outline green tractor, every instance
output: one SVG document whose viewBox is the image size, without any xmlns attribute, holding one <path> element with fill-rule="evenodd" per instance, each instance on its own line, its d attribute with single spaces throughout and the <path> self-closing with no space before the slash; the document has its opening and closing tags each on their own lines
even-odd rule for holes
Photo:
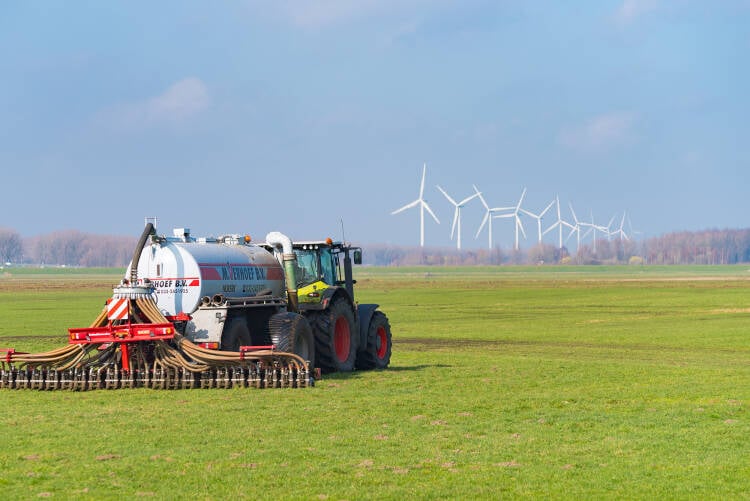
<svg viewBox="0 0 750 501">
<path fill-rule="evenodd" d="M 315 360 L 313 364 L 324 372 L 347 372 L 356 369 L 365 370 L 386 368 L 390 361 L 392 346 L 392 336 L 389 322 L 385 314 L 377 309 L 378 304 L 357 304 L 355 297 L 352 263 L 362 264 L 362 249 L 328 239 L 324 241 L 293 242 L 293 250 L 296 256 L 296 272 L 298 311 L 307 318 L 313 332 Z"/>
</svg>

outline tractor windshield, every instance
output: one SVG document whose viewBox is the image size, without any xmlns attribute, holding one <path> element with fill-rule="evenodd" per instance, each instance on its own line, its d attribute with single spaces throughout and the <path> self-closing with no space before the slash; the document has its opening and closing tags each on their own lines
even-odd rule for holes
<svg viewBox="0 0 750 501">
<path fill-rule="evenodd" d="M 297 257 L 296 279 L 299 286 L 306 285 L 317 281 L 320 274 L 319 271 L 319 263 L 317 257 L 317 252 L 313 250 L 309 250 L 295 249 L 294 251 Z"/>
<path fill-rule="evenodd" d="M 335 285 L 335 278 L 333 258 L 330 248 L 322 248 L 318 249 L 294 249 L 297 259 L 297 282 L 298 286 L 302 286 L 310 284 L 316 281 L 321 280 L 330 285 Z"/>
</svg>

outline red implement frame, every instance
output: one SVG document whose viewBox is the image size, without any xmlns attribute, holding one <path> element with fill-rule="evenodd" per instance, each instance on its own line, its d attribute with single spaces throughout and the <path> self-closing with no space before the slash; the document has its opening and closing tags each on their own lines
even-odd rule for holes
<svg viewBox="0 0 750 501">
<path fill-rule="evenodd" d="M 175 329 L 172 323 L 164 324 L 125 324 L 117 326 L 110 326 L 69 329 L 69 344 L 95 344 L 120 343 L 121 355 L 121 366 L 124 371 L 129 371 L 129 344 L 142 341 L 169 340 L 175 336 Z"/>
</svg>

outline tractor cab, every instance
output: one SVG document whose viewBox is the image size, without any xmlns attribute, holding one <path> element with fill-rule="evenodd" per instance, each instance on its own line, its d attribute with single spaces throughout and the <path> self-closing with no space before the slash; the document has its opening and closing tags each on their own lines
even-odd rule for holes
<svg viewBox="0 0 750 501">
<path fill-rule="evenodd" d="M 329 239 L 325 241 L 293 242 L 293 249 L 297 258 L 296 276 L 300 303 L 316 303 L 326 288 L 344 286 L 353 300 L 354 296 L 353 286 L 355 282 L 352 275 L 352 261 L 356 264 L 361 264 L 362 260 L 361 248 L 355 247 L 339 242 L 334 242 Z"/>
</svg>

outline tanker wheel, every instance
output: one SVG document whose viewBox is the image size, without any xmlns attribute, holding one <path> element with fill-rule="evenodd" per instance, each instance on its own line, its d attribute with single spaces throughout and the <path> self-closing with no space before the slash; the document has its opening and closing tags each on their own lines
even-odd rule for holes
<svg viewBox="0 0 750 501">
<path fill-rule="evenodd" d="M 271 341 L 277 351 L 293 353 L 299 356 L 310 364 L 310 367 L 314 367 L 315 361 L 315 346 L 311 326 L 305 317 L 299 314 L 291 312 L 283 312 L 271 316 L 269 323 L 269 328 Z"/>
<path fill-rule="evenodd" d="M 248 346 L 252 344 L 252 340 L 246 320 L 242 317 L 234 317 L 225 324 L 221 341 L 221 350 L 228 351 L 238 352 L 240 346 Z"/>
<path fill-rule="evenodd" d="M 356 365 L 358 369 L 383 369 L 387 367 L 390 361 L 392 348 L 392 336 L 389 322 L 385 314 L 380 311 L 375 311 L 370 321 L 367 334 L 366 345 L 362 351 L 358 351 Z"/>
<path fill-rule="evenodd" d="M 324 372 L 348 372 L 354 369 L 359 338 L 358 334 L 355 330 L 354 314 L 348 301 L 342 297 L 333 301 L 328 309 L 322 312 L 316 312 L 309 317 L 313 326 L 317 359 L 317 365 Z"/>
</svg>

